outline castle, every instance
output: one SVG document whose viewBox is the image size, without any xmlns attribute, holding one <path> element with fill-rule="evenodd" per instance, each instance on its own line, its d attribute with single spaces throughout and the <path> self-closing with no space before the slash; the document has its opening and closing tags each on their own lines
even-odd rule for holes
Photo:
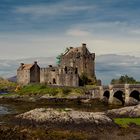
<svg viewBox="0 0 140 140">
<path fill-rule="evenodd" d="M 22 63 L 20 67 L 17 70 L 17 83 L 25 85 L 31 83 L 41 83 L 50 85 L 69 86 L 79 86 L 80 84 L 80 77 L 84 74 L 86 75 L 88 79 L 89 79 L 94 83 L 96 83 L 97 82 L 95 74 L 95 53 L 90 53 L 86 46 L 86 44 L 82 44 L 82 46 L 80 47 L 75 48 L 71 47 L 60 57 L 60 62 L 58 66 L 54 67 L 52 65 L 48 65 L 50 66 L 46 68 L 40 68 L 36 62 L 33 64 L 24 64 Z"/>
</svg>

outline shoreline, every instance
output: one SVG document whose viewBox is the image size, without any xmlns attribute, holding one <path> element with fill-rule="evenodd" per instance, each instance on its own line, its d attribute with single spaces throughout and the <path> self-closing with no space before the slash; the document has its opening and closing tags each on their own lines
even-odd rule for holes
<svg viewBox="0 0 140 140">
<path fill-rule="evenodd" d="M 95 123 L 82 123 L 78 124 L 70 123 L 72 124 L 66 123 L 57 123 L 59 124 L 46 122 L 38 123 L 34 122 L 33 119 L 31 121 L 27 120 L 26 121 L 21 119 L 17 120 L 17 119 L 14 120 L 15 116 L 19 114 L 23 114 L 32 110 L 36 108 L 41 108 L 42 106 L 46 106 L 46 108 L 50 107 L 51 106 L 55 109 L 59 108 L 61 113 L 62 111 L 63 113 L 63 108 L 67 109 L 67 107 L 72 107 L 78 110 L 79 111 L 86 111 L 85 108 L 87 107 L 88 114 L 89 113 L 94 111 L 92 110 L 96 108 L 96 103 L 98 103 L 97 105 L 99 108 L 99 100 L 95 99 L 89 102 L 82 102 L 79 104 L 76 99 L 62 99 L 58 100 L 58 98 L 48 99 L 41 99 L 39 98 L 36 100 L 33 99 L 38 96 L 30 96 L 30 99 L 26 100 L 29 96 L 27 97 L 13 98 L 9 97 L 3 98 L 0 99 L 0 102 L 4 104 L 9 104 L 17 109 L 19 109 L 20 112 L 14 114 L 9 117 L 11 115 L 5 115 L 5 119 L 9 121 L 8 123 L 0 124 L 0 135 L 2 139 L 6 139 L 10 138 L 15 140 L 20 138 L 22 140 L 33 140 L 37 139 L 46 140 L 58 140 L 65 139 L 65 140 L 69 139 L 82 140 L 88 139 L 87 140 L 95 139 L 104 140 L 112 139 L 117 140 L 125 140 L 123 139 L 131 140 L 135 140 L 139 138 L 139 136 L 140 126 L 134 125 L 136 124 L 131 124 L 125 128 L 113 123 L 104 125 L 102 124 L 95 125 Z M 101 102 L 101 108 L 100 112 L 104 112 L 107 113 L 108 109 L 107 104 L 102 104 Z M 112 120 L 114 116 L 114 115 L 110 114 L 112 115 L 106 115 L 109 116 Z M 115 108 L 120 108 L 124 106 L 120 106 Z M 96 113 L 99 110 L 95 110 Z M 131 106 L 129 107 L 133 107 L 135 106 Z M 59 107 L 63 107 L 62 109 Z M 108 112 L 108 114 L 110 113 L 112 112 Z M 65 111 L 68 112 L 68 110 Z"/>
</svg>

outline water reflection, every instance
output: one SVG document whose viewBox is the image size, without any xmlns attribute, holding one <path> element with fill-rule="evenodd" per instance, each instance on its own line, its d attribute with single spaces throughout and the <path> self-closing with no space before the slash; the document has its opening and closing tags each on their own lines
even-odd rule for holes
<svg viewBox="0 0 140 140">
<path fill-rule="evenodd" d="M 11 113 L 9 109 L 5 106 L 0 105 L 0 115 L 10 114 Z"/>
</svg>

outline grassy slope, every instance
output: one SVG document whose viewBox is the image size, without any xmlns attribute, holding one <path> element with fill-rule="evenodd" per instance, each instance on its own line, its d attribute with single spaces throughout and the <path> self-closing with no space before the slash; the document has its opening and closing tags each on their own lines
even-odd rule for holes
<svg viewBox="0 0 140 140">
<path fill-rule="evenodd" d="M 17 85 L 16 83 L 10 82 L 7 80 L 0 77 L 0 91 L 14 91 Z"/>
<path fill-rule="evenodd" d="M 137 125 L 140 125 L 140 118 L 115 118 L 114 120 L 116 124 L 117 124 L 123 127 L 127 127 L 128 125 L 133 123 Z"/>
<path fill-rule="evenodd" d="M 79 88 L 62 87 L 50 87 L 45 85 L 37 84 L 30 84 L 32 85 L 28 85 L 20 88 L 17 93 L 20 95 L 38 95 L 36 94 L 42 95 L 46 94 L 50 96 L 63 97 L 71 95 L 82 95 L 84 92 L 84 90 Z"/>
</svg>

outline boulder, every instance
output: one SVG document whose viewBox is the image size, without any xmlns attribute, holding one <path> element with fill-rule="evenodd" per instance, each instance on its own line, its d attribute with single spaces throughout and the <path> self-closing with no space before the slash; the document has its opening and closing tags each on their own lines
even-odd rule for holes
<svg viewBox="0 0 140 140">
<path fill-rule="evenodd" d="M 139 104 L 135 106 L 124 107 L 119 109 L 115 109 L 109 110 L 106 112 L 107 115 L 113 117 L 140 117 L 140 104 Z"/>
<path fill-rule="evenodd" d="M 33 122 L 41 124 L 75 124 L 86 124 L 103 125 L 112 125 L 113 123 L 112 119 L 111 119 L 104 114 L 106 113 L 101 112 L 97 112 L 95 113 L 91 112 L 75 111 L 71 109 L 57 109 L 47 108 L 49 109 L 43 108 L 38 108 L 22 114 L 16 116 L 16 119 L 19 119 L 20 121 L 24 120 L 23 121 Z"/>
</svg>

